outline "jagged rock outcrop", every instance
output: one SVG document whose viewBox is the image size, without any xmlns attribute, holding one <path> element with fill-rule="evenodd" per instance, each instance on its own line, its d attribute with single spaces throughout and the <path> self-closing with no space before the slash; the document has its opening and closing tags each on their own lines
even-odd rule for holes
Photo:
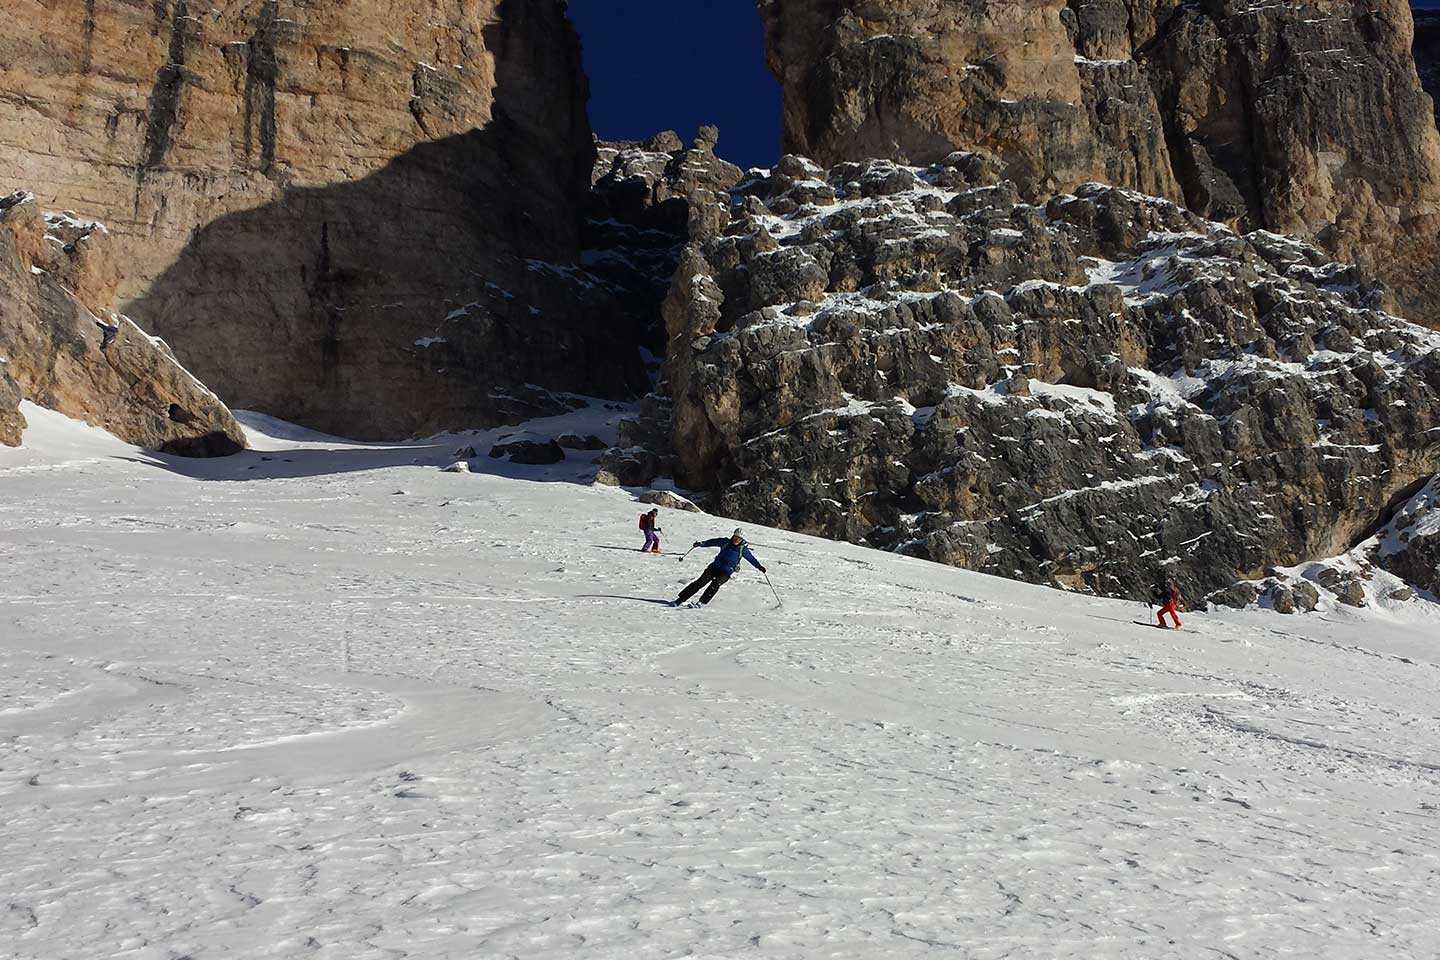
<svg viewBox="0 0 1440 960">
<path fill-rule="evenodd" d="M 666 131 L 644 142 L 599 143 L 587 235 L 588 247 L 581 258 L 589 271 L 604 281 L 639 327 L 634 337 L 647 353 L 655 390 L 643 398 L 638 415 L 621 423 L 618 445 L 603 456 L 599 482 L 632 487 L 674 472 L 676 462 L 670 449 L 671 407 L 661 365 L 669 339 L 662 310 L 686 244 L 713 237 L 729 223 L 730 192 L 741 180 L 744 172 L 714 154 L 720 131 L 709 126 L 702 127 L 688 148 L 674 132 Z"/>
<path fill-rule="evenodd" d="M 33 190 L 45 208 L 68 209 L 109 223 L 126 276 L 120 288 L 123 309 L 172 343 L 186 365 L 230 401 L 348 436 L 391 437 L 507 421 L 551 409 L 542 386 L 620 397 L 646 385 L 633 342 L 616 332 L 618 309 L 606 291 L 575 264 L 594 154 L 578 46 L 561 0 L 485 0 L 464 4 L 404 0 L 252 0 L 215 6 L 184 0 L 126 3 L 18 0 L 0 6 L 0 180 Z"/>
<path fill-rule="evenodd" d="M 687 247 L 665 310 L 672 341 L 667 363 L 679 484 L 711 493 L 706 506 L 721 514 L 905 552 L 998 575 L 1114 594 L 1142 595 L 1163 570 L 1193 599 L 1304 560 L 1341 554 L 1369 535 L 1397 497 L 1440 470 L 1440 337 L 1380 311 L 1384 290 L 1309 245 L 1259 230 L 1244 236 L 1162 200 L 1096 184 L 1031 205 L 1003 175 L 1004 161 L 969 152 L 921 170 L 886 162 L 844 163 L 826 171 L 796 156 L 737 189 L 732 223 L 720 236 Z"/>
<path fill-rule="evenodd" d="M 659 359 L 665 348 L 664 322 L 660 312 L 683 247 L 691 238 L 711 234 L 728 221 L 729 191 L 743 178 L 741 169 L 715 156 L 720 131 L 713 127 L 703 127 L 689 147 L 671 130 L 642 142 L 598 142 L 582 261 L 589 271 L 606 282 L 624 307 L 626 316 L 641 326 L 634 339 Z"/>
<path fill-rule="evenodd" d="M 1379 566 L 1410 584 L 1426 592 L 1431 600 L 1440 600 L 1440 478 L 1434 478 L 1404 504 L 1391 521 L 1370 543 L 1365 544 L 1363 552 Z"/>
<path fill-rule="evenodd" d="M 1440 136 L 1411 55 L 1412 19 L 1404 0 L 1349 0 L 1260 5 L 1219 0 L 1084 0 L 971 4 L 916 0 L 760 0 L 770 62 L 783 87 L 785 146 L 828 163 L 885 156 L 926 165 L 957 149 L 982 149 L 1000 157 L 1005 175 L 1033 202 L 1093 180 L 1184 201 L 1191 209 L 1245 231 L 1262 228 L 1311 238 L 1334 255 L 1360 264 L 1393 285 L 1409 315 L 1440 325 L 1440 299 L 1428 281 L 1440 259 Z"/>
<path fill-rule="evenodd" d="M 112 256 L 110 236 L 103 226 L 64 215 L 42 216 L 32 196 L 19 194 L 0 199 L 0 443 L 18 445 L 25 423 L 18 406 L 25 399 L 102 428 L 135 445 L 188 456 L 220 456 L 240 451 L 246 445 L 243 431 L 224 404 L 176 362 L 166 346 L 111 309 L 120 275 Z M 106 326 L 118 329 L 114 342 L 101 349 Z"/>
<path fill-rule="evenodd" d="M 1313 611 L 1325 601 L 1350 607 L 1393 606 L 1420 598 L 1440 603 L 1440 476 L 1416 482 L 1395 496 L 1375 532 L 1341 555 L 1277 571 L 1263 581 L 1238 583 L 1210 598 L 1237 607 L 1258 604 L 1283 614 Z"/>
</svg>

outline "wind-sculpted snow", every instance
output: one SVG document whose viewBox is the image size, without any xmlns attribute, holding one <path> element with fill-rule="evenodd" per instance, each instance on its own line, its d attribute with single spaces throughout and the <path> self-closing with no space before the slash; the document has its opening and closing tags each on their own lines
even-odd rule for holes
<svg viewBox="0 0 1440 960">
<path fill-rule="evenodd" d="M 839 165 L 828 172 L 796 157 L 740 186 L 727 232 L 687 250 L 666 310 L 672 341 L 667 371 L 681 484 L 712 491 L 714 508 L 728 516 L 869 544 L 1011 578 L 1139 597 L 1163 576 L 1196 600 L 1286 565 L 1342 554 L 1380 525 L 1397 497 L 1440 470 L 1440 361 L 1437 335 L 1383 312 L 1386 291 L 1304 243 L 1260 231 L 1244 237 L 1165 201 L 1093 183 L 1040 207 L 1023 203 L 992 160 L 979 154 L 957 154 L 925 170 L 881 162 Z"/>
<path fill-rule="evenodd" d="M 1432 915 L 1440 878 L 1440 701 L 1434 627 L 1411 607 L 1361 612 L 1323 602 L 1323 614 L 1277 622 L 1261 613 L 1185 614 L 1187 633 L 1143 627 L 1145 607 L 1047 590 L 782 531 L 746 528 L 786 604 L 782 611 L 748 568 L 704 611 L 671 611 L 643 601 L 669 597 L 704 561 L 637 553 L 636 506 L 623 491 L 558 483 L 560 467 L 512 468 L 512 477 L 442 474 L 456 438 L 394 448 L 252 434 L 255 451 L 203 464 L 150 455 L 30 409 L 25 448 L 0 451 L 0 852 L 6 876 L 0 934 L 6 957 L 252 957 L 650 960 L 678 956 L 1097 959 L 1128 957 L 1423 957 L 1440 950 Z M 661 519 L 670 545 L 721 532 L 733 524 L 665 509 Z"/>
</svg>

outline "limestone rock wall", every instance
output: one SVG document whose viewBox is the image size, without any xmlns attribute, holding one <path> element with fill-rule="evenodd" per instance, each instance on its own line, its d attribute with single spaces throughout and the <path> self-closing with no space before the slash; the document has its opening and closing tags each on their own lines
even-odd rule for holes
<svg viewBox="0 0 1440 960">
<path fill-rule="evenodd" d="M 1440 303 L 1427 280 L 1440 256 L 1440 138 L 1411 53 L 1413 22 L 1405 0 L 1336 0 L 1256 5 L 1228 0 L 1034 0 L 978 4 L 924 0 L 760 0 L 770 62 L 784 89 L 786 147 L 827 163 L 876 157 L 928 164 L 959 148 L 993 152 L 1024 196 L 1035 201 L 1087 181 L 1105 182 L 1184 202 L 1195 211 L 1245 230 L 1263 228 L 1309 237 L 1342 259 L 1360 263 L 1394 286 L 1407 313 L 1440 324 Z"/>
<path fill-rule="evenodd" d="M 1036 205 L 1025 201 L 996 158 L 958 152 L 923 170 L 879 161 L 822 168 L 796 156 L 737 188 L 729 227 L 686 250 L 665 310 L 672 341 L 667 363 L 679 484 L 710 493 L 707 506 L 720 514 L 904 552 L 997 575 L 1116 595 L 1145 596 L 1156 577 L 1172 577 L 1193 601 L 1299 562 L 1342 554 L 1369 536 L 1397 501 L 1440 471 L 1440 450 L 1428 439 L 1440 426 L 1440 336 L 1382 312 L 1385 292 L 1354 267 L 1334 263 L 1314 246 L 1265 231 L 1242 234 L 1160 199 L 1093 183 Z"/>
<path fill-rule="evenodd" d="M 666 296 L 683 247 L 692 238 L 714 232 L 717 224 L 728 222 L 729 190 L 741 180 L 742 170 L 716 156 L 719 130 L 707 125 L 687 147 L 673 131 L 665 131 L 643 142 L 598 142 L 582 260 L 589 271 L 604 281 L 621 303 L 625 314 L 638 328 L 633 338 L 658 358 L 663 357 L 667 340 L 660 308 Z"/>
<path fill-rule="evenodd" d="M 620 395 L 643 385 L 633 347 L 607 327 L 616 312 L 612 299 L 574 268 L 593 155 L 578 48 L 561 0 L 154 0 L 11 0 L 0 8 L 0 182 L 27 186 L 46 209 L 66 209 L 109 223 L 126 276 L 119 293 L 126 311 L 173 343 L 181 359 L 230 401 L 347 435 L 391 437 L 511 419 L 543 407 L 543 395 L 526 384 Z"/>
<path fill-rule="evenodd" d="M 1039 196 L 1089 180 L 1110 180 L 1163 196 L 1179 197 L 1180 191 L 1172 173 L 1159 112 L 1133 58 L 1093 60 L 1081 56 L 1064 0 L 1006 0 L 983 4 L 917 0 L 881 3 L 864 0 L 761 0 L 770 65 L 783 86 L 785 148 L 825 163 L 886 157 L 927 165 L 958 149 L 983 149 L 1004 159 L 1007 176 Z"/>
<path fill-rule="evenodd" d="M 219 456 L 237 452 L 246 445 L 243 430 L 220 400 L 177 363 L 167 347 L 110 308 L 121 276 L 111 253 L 112 238 L 102 225 L 62 215 L 43 216 L 32 196 L 19 194 L 0 199 L 0 443 L 18 445 L 25 423 L 18 406 L 25 399 L 104 429 L 132 444 L 188 456 Z M 102 349 L 106 326 L 114 328 L 115 340 Z"/>
</svg>

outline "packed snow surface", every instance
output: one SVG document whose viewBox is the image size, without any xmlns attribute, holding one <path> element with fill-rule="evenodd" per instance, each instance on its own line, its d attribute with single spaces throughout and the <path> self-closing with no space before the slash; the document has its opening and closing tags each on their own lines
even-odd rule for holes
<svg viewBox="0 0 1440 960">
<path fill-rule="evenodd" d="M 658 607 L 705 566 L 703 553 L 679 563 L 677 547 L 735 526 L 703 515 L 663 512 L 666 556 L 639 554 L 638 508 L 624 491 L 561 482 L 581 467 L 525 468 L 477 457 L 474 475 L 440 473 L 458 446 L 503 435 L 392 446 L 350 444 L 250 417 L 256 450 L 223 461 L 189 462 L 144 453 L 29 406 L 26 448 L 0 453 L 0 864 L 0 955 L 19 958 L 672 958 L 1402 958 L 1440 954 L 1440 651 L 1424 603 L 1368 612 L 1185 614 L 1185 632 L 1151 629 L 1144 606 L 1073 596 L 761 528 L 747 530 L 785 605 L 748 566 L 705 611 Z M 588 429 L 613 424 L 614 413 L 588 409 Z"/>
</svg>

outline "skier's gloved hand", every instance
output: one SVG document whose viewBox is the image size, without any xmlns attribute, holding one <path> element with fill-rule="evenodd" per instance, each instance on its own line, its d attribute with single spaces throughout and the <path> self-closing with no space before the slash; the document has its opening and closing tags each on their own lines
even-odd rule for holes
<svg viewBox="0 0 1440 960">
<path fill-rule="evenodd" d="M 765 566 L 761 565 L 759 568 L 762 573 L 763 574 L 768 572 Z"/>
<path fill-rule="evenodd" d="M 701 542 L 697 541 L 693 542 L 693 547 L 697 547 L 697 548 L 701 546 Z"/>
</svg>

